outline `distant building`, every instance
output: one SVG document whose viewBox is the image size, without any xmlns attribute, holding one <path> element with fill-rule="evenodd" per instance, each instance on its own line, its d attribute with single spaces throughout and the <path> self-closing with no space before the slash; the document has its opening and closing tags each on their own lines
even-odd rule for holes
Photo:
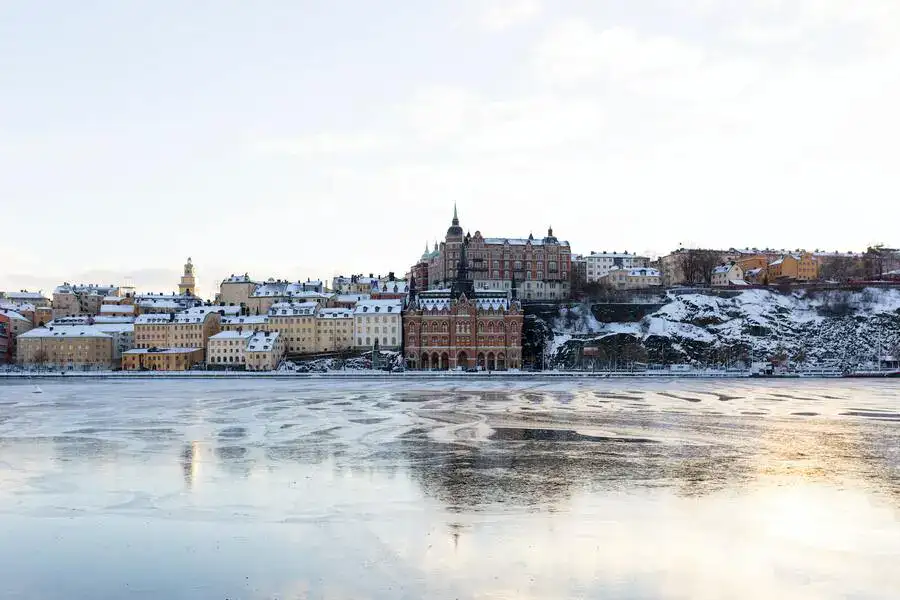
<svg viewBox="0 0 900 600">
<path fill-rule="evenodd" d="M 353 310 L 345 308 L 322 308 L 316 315 L 316 342 L 315 351 L 324 353 L 348 350 L 353 347 L 354 335 L 354 317 Z"/>
<path fill-rule="evenodd" d="M 248 300 L 248 314 L 266 314 L 275 303 L 294 303 L 315 302 L 325 305 L 331 300 L 332 295 L 316 291 L 306 290 L 303 282 L 292 282 L 270 279 L 256 288 Z"/>
<path fill-rule="evenodd" d="M 387 277 L 373 281 L 370 294 L 372 299 L 398 299 L 405 300 L 409 291 L 409 282 L 401 279 L 395 279 L 392 273 Z"/>
<path fill-rule="evenodd" d="M 316 318 L 320 307 L 317 302 L 280 302 L 272 305 L 268 313 L 268 331 L 281 333 L 281 341 L 287 353 L 296 354 L 310 354 L 316 351 L 317 336 L 316 329 Z"/>
<path fill-rule="evenodd" d="M 332 281 L 332 292 L 339 294 L 370 294 L 374 283 L 377 283 L 379 278 L 370 273 L 367 277 L 361 274 L 347 277 L 342 275 L 335 276 Z"/>
<path fill-rule="evenodd" d="M 253 329 L 239 330 L 222 331 L 210 337 L 208 341 L 207 354 L 207 363 L 211 365 L 241 368 L 246 367 L 246 357 L 245 352 L 248 341 L 253 335 Z"/>
<path fill-rule="evenodd" d="M 421 272 L 423 259 L 428 263 L 428 289 L 447 288 L 456 276 L 463 244 L 466 244 L 470 263 L 467 274 L 476 289 L 510 290 L 517 285 L 521 299 L 532 300 L 560 300 L 570 298 L 571 249 L 568 242 L 560 240 L 554 236 L 551 227 L 544 238 L 499 238 L 483 237 L 479 230 L 472 235 L 464 234 L 454 207 L 454 215 L 444 241 L 440 245 L 437 253 L 424 257 L 410 269 L 412 273 Z"/>
<path fill-rule="evenodd" d="M 285 354 L 285 345 L 283 341 L 282 336 L 279 332 L 257 332 L 250 338 L 246 351 L 246 359 L 247 369 L 253 371 L 268 371 L 275 370 L 278 366 Z"/>
<path fill-rule="evenodd" d="M 192 295 L 148 293 L 135 295 L 136 314 L 173 314 L 191 308 L 202 305 L 202 299 Z"/>
<path fill-rule="evenodd" d="M 402 317 L 403 301 L 399 300 L 372 300 L 359 302 L 353 311 L 354 329 L 356 340 L 355 347 L 362 351 L 372 350 L 376 344 L 380 350 L 398 350 L 402 342 Z"/>
<path fill-rule="evenodd" d="M 179 294 L 186 296 L 191 296 L 196 295 L 196 283 L 194 273 L 194 267 L 191 259 L 189 256 L 186 263 L 178 286 Z"/>
<path fill-rule="evenodd" d="M 768 269 L 766 265 L 765 267 L 760 267 L 748 269 L 744 273 L 744 279 L 748 284 L 759 285 L 768 285 Z"/>
<path fill-rule="evenodd" d="M 54 319 L 61 317 L 83 315 L 98 315 L 104 302 L 104 298 L 110 296 L 118 297 L 119 293 L 118 287 L 113 285 L 102 285 L 90 284 L 86 285 L 65 283 L 56 287 L 53 293 L 52 307 Z"/>
<path fill-rule="evenodd" d="M 625 252 L 620 253 L 616 252 L 593 252 L 583 257 L 586 264 L 586 281 L 591 283 L 598 282 L 614 268 L 624 269 L 647 268 L 650 261 L 649 257 L 639 256 Z"/>
<path fill-rule="evenodd" d="M 204 361 L 204 350 L 200 348 L 174 347 L 176 348 L 138 348 L 130 350 L 124 353 L 122 359 L 122 369 L 127 370 L 172 371 L 183 371 L 188 370 Z"/>
<path fill-rule="evenodd" d="M 221 331 L 221 318 L 227 314 L 226 310 L 237 307 L 199 306 L 173 315 L 144 314 L 137 317 L 134 324 L 135 348 L 195 348 L 206 349 L 208 338 Z"/>
<path fill-rule="evenodd" d="M 13 345 L 14 339 L 9 315 L 0 311 L 0 364 L 5 364 L 12 363 L 15 358 L 15 353 Z"/>
<path fill-rule="evenodd" d="M 802 281 L 812 281 L 818 279 L 818 263 L 815 257 L 811 253 L 806 252 L 795 254 L 787 254 L 772 262 L 768 266 L 768 277 L 770 282 L 774 282 L 779 280 Z"/>
<path fill-rule="evenodd" d="M 358 302 L 372 299 L 371 294 L 337 294 L 332 299 L 331 304 L 336 308 L 346 308 L 351 309 L 355 307 Z"/>
<path fill-rule="evenodd" d="M 260 284 L 254 281 L 245 273 L 244 275 L 232 275 L 221 282 L 217 300 L 222 303 L 227 304 L 233 304 L 238 306 L 245 305 L 249 305 L 249 298 Z"/>
<path fill-rule="evenodd" d="M 744 272 L 741 266 L 736 263 L 733 262 L 715 267 L 712 274 L 711 284 L 714 286 L 730 286 L 745 285 L 744 276 Z"/>
<path fill-rule="evenodd" d="M 104 369 L 112 367 L 114 346 L 112 337 L 92 326 L 75 326 L 57 327 L 52 326 L 45 328 L 35 328 L 17 337 L 17 363 L 24 365 L 38 365 L 66 369 L 85 368 Z"/>
<path fill-rule="evenodd" d="M 221 319 L 222 331 L 235 331 L 247 329 L 252 331 L 259 330 L 268 330 L 269 326 L 269 319 L 268 315 L 251 315 L 247 316 L 226 316 Z"/>
<path fill-rule="evenodd" d="M 466 369 L 504 370 L 521 367 L 521 352 L 523 317 L 520 303 L 512 298 L 517 290 L 492 290 L 476 289 L 468 273 L 467 244 L 460 244 L 457 265 L 457 275 L 450 288 L 416 292 L 414 279 L 411 283 L 409 303 L 403 315 L 404 350 L 407 369 L 435 370 L 461 368 Z"/>
<path fill-rule="evenodd" d="M 40 292 L 32 292 L 24 290 L 16 292 L 7 292 L 2 296 L 6 301 L 18 304 L 27 303 L 34 305 L 35 307 L 50 306 L 52 302 Z"/>
<path fill-rule="evenodd" d="M 627 268 L 613 267 L 600 279 L 600 283 L 604 283 L 610 287 L 619 290 L 623 290 L 642 289 L 661 286 L 661 278 L 659 270 L 651 268 Z"/>
</svg>

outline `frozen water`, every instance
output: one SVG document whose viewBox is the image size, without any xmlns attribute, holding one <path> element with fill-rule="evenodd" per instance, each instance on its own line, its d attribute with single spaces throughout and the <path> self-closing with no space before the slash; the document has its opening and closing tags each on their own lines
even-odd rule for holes
<svg viewBox="0 0 900 600">
<path fill-rule="evenodd" d="M 498 380 L 426 381 L 237 380 L 47 381 L 38 395 L 26 382 L 0 382 L 0 598 L 282 598 L 810 598 L 895 598 L 900 579 L 894 564 L 900 553 L 900 385 L 890 381 Z"/>
</svg>

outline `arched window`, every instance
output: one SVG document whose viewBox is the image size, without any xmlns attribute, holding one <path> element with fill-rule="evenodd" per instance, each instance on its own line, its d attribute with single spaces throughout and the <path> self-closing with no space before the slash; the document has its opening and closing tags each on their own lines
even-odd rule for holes
<svg viewBox="0 0 900 600">
<path fill-rule="evenodd" d="M 478 331 L 481 333 L 485 332 L 484 331 L 484 324 L 483 322 L 479 322 L 478 325 Z"/>
</svg>

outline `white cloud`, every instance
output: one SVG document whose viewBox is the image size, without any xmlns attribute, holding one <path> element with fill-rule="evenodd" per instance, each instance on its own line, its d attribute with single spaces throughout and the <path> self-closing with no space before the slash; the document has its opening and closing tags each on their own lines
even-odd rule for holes
<svg viewBox="0 0 900 600">
<path fill-rule="evenodd" d="M 605 77 L 614 80 L 621 80 L 640 75 L 656 75 L 697 68 L 703 63 L 704 55 L 700 49 L 671 37 L 645 35 L 621 26 L 598 31 L 589 23 L 582 20 L 573 19 L 560 23 L 553 27 L 539 44 L 536 51 L 535 62 L 539 74 L 544 81 L 552 83 L 573 84 Z"/>
<path fill-rule="evenodd" d="M 479 25 L 484 29 L 490 31 L 501 31 L 520 24 L 533 20 L 541 14 L 542 6 L 539 0 L 481 0 L 481 13 L 479 17 Z"/>
<path fill-rule="evenodd" d="M 324 132 L 305 136 L 278 138 L 270 139 L 254 142 L 254 150 L 264 154 L 276 154 L 308 157 L 309 156 L 360 153 L 387 149 L 390 145 L 389 139 L 372 133 L 358 133 L 352 134 Z"/>
</svg>

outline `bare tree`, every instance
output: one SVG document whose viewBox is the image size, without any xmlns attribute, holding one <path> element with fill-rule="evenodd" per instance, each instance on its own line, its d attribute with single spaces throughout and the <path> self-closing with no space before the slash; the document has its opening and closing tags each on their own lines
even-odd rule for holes
<svg viewBox="0 0 900 600">
<path fill-rule="evenodd" d="M 677 265 L 682 274 L 685 283 L 696 284 L 710 284 L 712 279 L 712 272 L 715 267 L 719 265 L 722 259 L 721 253 L 713 250 L 695 249 L 685 249 L 680 252 Z"/>
</svg>

